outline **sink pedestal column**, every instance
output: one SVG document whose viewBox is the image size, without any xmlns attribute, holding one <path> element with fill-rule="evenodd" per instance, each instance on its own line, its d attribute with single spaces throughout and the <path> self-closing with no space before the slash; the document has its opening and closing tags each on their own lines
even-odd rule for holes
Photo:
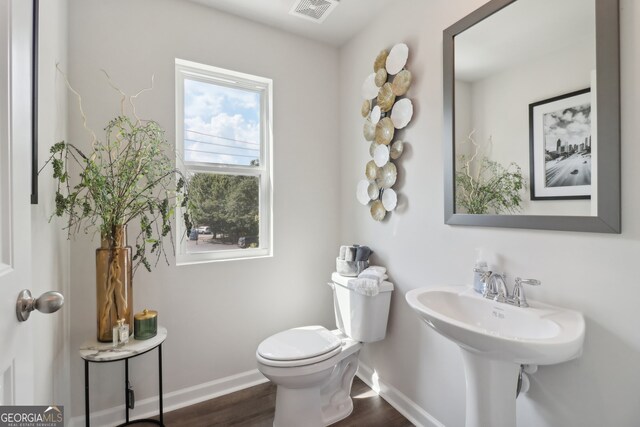
<svg viewBox="0 0 640 427">
<path fill-rule="evenodd" d="M 518 364 L 488 358 L 480 354 L 461 348 L 464 363 L 466 380 L 466 427 L 516 427 L 516 392 L 518 375 L 520 368 Z"/>
</svg>

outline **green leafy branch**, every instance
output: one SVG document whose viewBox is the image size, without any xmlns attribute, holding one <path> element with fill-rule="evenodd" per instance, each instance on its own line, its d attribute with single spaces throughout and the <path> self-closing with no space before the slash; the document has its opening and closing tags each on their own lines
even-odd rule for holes
<svg viewBox="0 0 640 427">
<path fill-rule="evenodd" d="M 141 264 L 151 272 L 150 256 L 157 263 L 162 256 L 167 260 L 164 244 L 165 237 L 169 237 L 173 248 L 172 218 L 176 215 L 176 204 L 185 212 L 183 218 L 187 232 L 193 227 L 189 218 L 189 202 L 187 182 L 181 171 L 173 166 L 173 161 L 166 153 L 172 151 L 159 124 L 153 121 L 143 121 L 122 115 L 111 120 L 105 129 L 106 142 L 94 141 L 92 152 L 87 154 L 74 145 L 63 141 L 56 144 L 50 149 L 51 155 L 44 166 L 51 163 L 57 186 L 55 197 L 55 216 L 67 216 L 67 228 L 70 237 L 81 231 L 86 232 L 93 228 L 99 230 L 102 238 L 107 239 L 113 244 L 117 226 L 138 222 L 140 229 L 135 242 L 135 269 Z M 71 164 L 79 167 L 80 171 L 72 177 Z"/>
<path fill-rule="evenodd" d="M 456 170 L 456 202 L 458 207 L 463 209 L 470 214 L 487 214 L 491 211 L 496 214 L 505 213 L 515 213 L 521 210 L 521 205 L 522 200 L 521 193 L 526 187 L 526 182 L 522 174 L 521 168 L 513 162 L 506 167 L 495 161 L 489 160 L 485 155 L 478 159 L 479 153 L 479 147 L 473 138 L 473 131 L 467 139 L 476 147 L 473 156 L 469 157 L 462 155 L 458 158 L 460 166 Z M 471 169 L 473 164 L 477 164 L 477 171 L 474 175 Z"/>
</svg>

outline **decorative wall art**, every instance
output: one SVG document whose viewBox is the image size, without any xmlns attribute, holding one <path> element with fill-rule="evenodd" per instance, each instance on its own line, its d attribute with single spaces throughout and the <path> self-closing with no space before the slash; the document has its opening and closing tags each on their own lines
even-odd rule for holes
<svg viewBox="0 0 640 427">
<path fill-rule="evenodd" d="M 371 217 L 377 221 L 382 221 L 397 205 L 398 197 L 393 187 L 397 180 L 397 168 L 394 162 L 400 158 L 404 149 L 404 143 L 399 137 L 399 132 L 409 124 L 413 115 L 413 105 L 411 99 L 404 97 L 411 85 L 412 75 L 405 67 L 407 62 L 409 50 L 406 44 L 401 43 L 394 46 L 390 51 L 382 50 L 376 58 L 373 65 L 373 73 L 366 77 L 362 87 L 362 96 L 364 100 L 361 109 L 361 114 L 365 120 L 363 130 L 364 139 L 370 143 L 369 152 L 372 159 L 365 165 L 364 172 L 365 178 L 358 183 L 356 193 L 358 201 L 365 206 L 370 206 Z"/>
<path fill-rule="evenodd" d="M 530 146 L 531 200 L 560 199 L 590 199 L 591 193 L 593 156 L 595 152 L 592 148 L 592 101 L 590 88 L 530 104 L 529 108 L 530 118 Z"/>
</svg>

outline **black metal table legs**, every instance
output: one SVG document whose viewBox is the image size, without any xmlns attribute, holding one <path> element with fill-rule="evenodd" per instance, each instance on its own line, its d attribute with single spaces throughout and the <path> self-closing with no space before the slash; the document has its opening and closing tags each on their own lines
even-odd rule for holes
<svg viewBox="0 0 640 427">
<path fill-rule="evenodd" d="M 129 380 L 129 358 L 124 358 L 125 366 L 125 422 L 116 427 L 121 427 L 139 423 L 152 423 L 164 427 L 163 412 L 163 389 L 162 384 L 163 380 L 162 369 L 162 342 L 157 346 L 158 352 L 158 368 L 159 408 L 159 420 L 151 419 L 142 419 L 130 420 L 130 410 L 134 405 L 134 400 L 132 391 Z M 90 414 L 89 391 L 89 360 L 85 359 L 84 364 L 85 396 L 85 423 L 86 427 L 90 427 Z M 131 357 L 139 356 L 141 354 L 137 354 Z M 107 363 L 111 361 L 99 362 L 102 363 Z"/>
</svg>

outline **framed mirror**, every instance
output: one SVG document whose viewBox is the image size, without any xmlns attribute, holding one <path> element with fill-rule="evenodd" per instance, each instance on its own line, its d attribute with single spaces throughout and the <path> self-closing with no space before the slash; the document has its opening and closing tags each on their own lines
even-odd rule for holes
<svg viewBox="0 0 640 427">
<path fill-rule="evenodd" d="M 444 31 L 445 219 L 446 224 L 614 233 L 620 233 L 620 134 L 619 9 L 618 0 L 492 0 Z"/>
</svg>

